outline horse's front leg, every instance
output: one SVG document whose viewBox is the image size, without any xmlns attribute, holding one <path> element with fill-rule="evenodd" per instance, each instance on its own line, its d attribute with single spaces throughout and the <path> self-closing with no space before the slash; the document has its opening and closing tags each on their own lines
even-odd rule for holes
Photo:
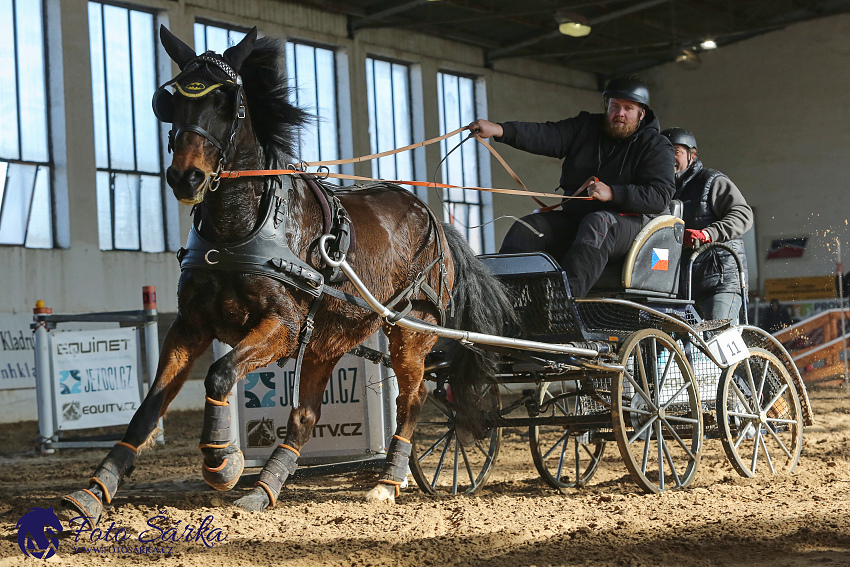
<svg viewBox="0 0 850 567">
<path fill-rule="evenodd" d="M 260 511 L 275 504 L 284 483 L 295 472 L 300 451 L 309 439 L 321 415 L 321 410 L 323 394 L 334 367 L 340 357 L 322 360 L 308 350 L 303 362 L 299 388 L 299 406 L 291 410 L 287 427 L 287 433 L 283 443 L 276 448 L 267 462 L 254 489 L 247 495 L 234 503 L 238 506 L 249 511 Z"/>
<path fill-rule="evenodd" d="M 231 350 L 211 365 L 205 380 L 205 401 L 204 422 L 199 447 L 203 455 L 203 478 L 214 489 L 224 491 L 229 490 L 237 484 L 244 467 L 244 457 L 241 451 L 233 442 L 231 431 L 231 417 L 228 396 L 237 381 L 253 370 L 264 367 L 279 358 L 294 335 L 294 330 L 285 324 L 281 318 L 271 317 L 263 320 L 253 329 Z"/>
<path fill-rule="evenodd" d="M 178 316 L 165 336 L 154 383 L 130 422 L 122 440 L 113 447 L 95 471 L 88 488 L 65 496 L 62 502 L 62 513 L 66 520 L 78 519 L 90 523 L 92 528 L 99 520 L 105 503 L 110 503 L 118 489 L 123 483 L 124 476 L 133 471 L 135 459 L 142 447 L 152 440 L 159 418 L 165 414 L 168 406 L 177 394 L 189 376 L 193 363 L 208 347 L 212 340 L 211 336 L 197 332 Z"/>
<path fill-rule="evenodd" d="M 376 486 L 366 494 L 367 501 L 394 501 L 399 494 L 399 488 L 406 478 L 408 463 L 412 450 L 411 439 L 423 404 L 427 396 L 427 389 L 423 379 L 425 358 L 438 338 L 434 336 L 429 336 L 399 327 L 387 328 L 390 345 L 390 353 L 393 369 L 397 378 L 399 394 L 396 400 L 397 428 L 388 448 L 386 463 Z M 433 317 L 426 318 L 425 314 L 417 314 L 421 318 L 435 322 Z"/>
</svg>

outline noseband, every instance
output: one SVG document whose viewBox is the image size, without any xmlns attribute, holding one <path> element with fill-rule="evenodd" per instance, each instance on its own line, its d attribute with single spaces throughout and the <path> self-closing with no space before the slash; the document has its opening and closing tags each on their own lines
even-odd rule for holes
<svg viewBox="0 0 850 567">
<path fill-rule="evenodd" d="M 220 87 L 227 85 L 235 88 L 236 94 L 232 119 L 228 130 L 220 137 L 211 133 L 209 124 L 206 128 L 198 124 L 182 124 L 168 132 L 168 151 L 172 151 L 180 135 L 185 132 L 194 132 L 209 141 L 221 153 L 217 169 L 213 172 L 210 181 L 210 190 L 215 191 L 220 181 L 218 176 L 224 164 L 231 161 L 235 153 L 235 141 L 246 115 L 241 77 L 224 61 L 211 52 L 207 52 L 190 61 L 176 77 L 160 86 L 155 92 L 152 99 L 152 105 L 155 116 L 162 122 L 174 124 L 174 97 L 177 93 L 188 98 L 203 98 Z M 215 72 L 223 72 L 228 78 L 223 82 L 213 83 Z M 173 86 L 175 94 L 165 88 L 169 86 Z"/>
</svg>

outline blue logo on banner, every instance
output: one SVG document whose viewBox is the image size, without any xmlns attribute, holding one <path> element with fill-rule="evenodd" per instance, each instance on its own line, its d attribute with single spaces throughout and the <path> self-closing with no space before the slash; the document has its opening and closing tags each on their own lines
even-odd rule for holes
<svg viewBox="0 0 850 567">
<path fill-rule="evenodd" d="M 275 393 L 274 372 L 258 372 L 256 373 L 248 373 L 245 379 L 246 381 L 244 391 L 246 400 L 245 404 L 245 408 L 275 407 Z M 258 385 L 261 383 L 265 386 L 267 391 L 263 392 L 263 388 Z"/>
</svg>

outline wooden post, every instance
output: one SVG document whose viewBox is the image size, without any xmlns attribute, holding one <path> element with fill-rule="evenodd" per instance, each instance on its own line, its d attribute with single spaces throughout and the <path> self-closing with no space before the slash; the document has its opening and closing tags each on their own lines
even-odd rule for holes
<svg viewBox="0 0 850 567">
<path fill-rule="evenodd" d="M 844 307 L 843 302 L 843 276 L 844 274 L 841 253 L 840 239 L 836 237 L 837 247 L 837 255 L 838 287 L 840 304 L 842 347 L 842 354 L 844 365 L 844 388 L 850 388 L 850 375 L 848 375 L 848 366 L 846 342 Z"/>
</svg>

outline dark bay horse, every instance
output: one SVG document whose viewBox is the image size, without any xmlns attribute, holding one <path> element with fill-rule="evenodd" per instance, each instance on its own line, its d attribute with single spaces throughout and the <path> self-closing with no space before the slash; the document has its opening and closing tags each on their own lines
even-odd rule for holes
<svg viewBox="0 0 850 567">
<path fill-rule="evenodd" d="M 304 176 L 220 177 L 218 172 L 284 168 L 293 161 L 293 140 L 308 115 L 287 103 L 288 89 L 277 65 L 282 55 L 280 42 L 256 37 L 256 27 L 243 40 L 220 55 L 210 52 L 199 55 L 163 27 L 160 31 L 161 42 L 182 73 L 157 91 L 153 103 L 158 119 L 173 124 L 168 143 L 174 154 L 166 178 L 179 202 L 194 205 L 194 221 L 186 247 L 178 254 L 182 270 L 178 291 L 178 315 L 164 338 L 154 383 L 123 437 L 96 469 L 88 487 L 64 497 L 66 512 L 84 514 L 94 524 L 131 470 L 139 450 L 152 440 L 158 420 L 185 382 L 196 359 L 217 339 L 234 348 L 210 366 L 205 379 L 206 401 L 200 444 L 203 478 L 218 491 L 233 488 L 243 471 L 244 458 L 231 439 L 228 395 L 236 382 L 250 372 L 283 358 L 297 358 L 301 364 L 300 388 L 288 422 L 286 436 L 266 464 L 255 487 L 235 503 L 246 510 L 261 510 L 273 504 L 320 417 L 323 393 L 333 368 L 342 355 L 382 327 L 389 338 L 390 359 L 398 381 L 397 426 L 379 482 L 366 496 L 368 500 L 394 500 L 405 475 L 415 424 L 427 393 L 423 378 L 423 362 L 437 338 L 398 327 L 366 308 L 345 299 L 340 292 L 356 295 L 354 285 L 323 267 L 316 245 L 334 225 L 341 243 L 352 232 L 346 258 L 376 298 L 428 323 L 440 324 L 445 311 L 453 312 L 454 327 L 497 335 L 512 312 L 509 298 L 455 230 L 437 221 L 425 204 L 403 188 L 385 183 L 345 190 L 323 190 Z M 451 389 L 458 405 L 473 406 L 477 386 L 492 373 L 492 361 L 478 352 L 462 348 L 455 360 L 458 370 Z"/>
</svg>

